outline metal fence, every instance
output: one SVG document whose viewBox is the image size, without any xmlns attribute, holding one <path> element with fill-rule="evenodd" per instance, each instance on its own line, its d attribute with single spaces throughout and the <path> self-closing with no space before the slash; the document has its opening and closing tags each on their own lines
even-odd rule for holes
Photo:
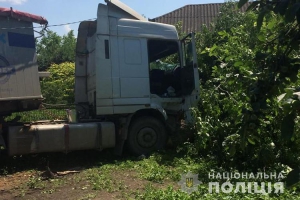
<svg viewBox="0 0 300 200">
<path fill-rule="evenodd" d="M 74 109 L 74 106 L 60 105 L 53 105 L 49 106 L 47 105 L 43 105 L 43 108 L 38 110 L 29 111 L 12 113 L 13 114 L 5 118 L 6 121 L 10 121 L 27 122 L 39 121 L 46 120 L 67 120 L 67 110 L 68 110 Z"/>
</svg>

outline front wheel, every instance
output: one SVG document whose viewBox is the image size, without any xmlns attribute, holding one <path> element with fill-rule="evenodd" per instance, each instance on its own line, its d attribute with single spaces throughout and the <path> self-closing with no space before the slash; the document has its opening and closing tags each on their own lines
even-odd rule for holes
<svg viewBox="0 0 300 200">
<path fill-rule="evenodd" d="M 154 151 L 162 149 L 165 147 L 167 140 L 167 136 L 166 132 L 165 127 L 160 121 L 153 117 L 144 116 L 133 121 L 129 129 L 129 131 L 127 141 L 128 147 L 133 154 L 138 155 L 148 154 Z"/>
</svg>

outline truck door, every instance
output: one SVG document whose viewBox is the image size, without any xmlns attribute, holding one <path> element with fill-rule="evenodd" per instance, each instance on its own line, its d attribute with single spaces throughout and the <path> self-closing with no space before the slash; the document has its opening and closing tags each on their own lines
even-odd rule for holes
<svg viewBox="0 0 300 200">
<path fill-rule="evenodd" d="M 191 95 L 194 90 L 199 86 L 199 77 L 198 70 L 197 57 L 195 45 L 195 38 L 194 33 L 191 33 L 181 40 L 182 56 L 182 62 L 181 77 L 182 93 L 184 96 L 189 95 Z M 198 93 L 198 89 L 197 88 L 196 93 Z"/>
</svg>

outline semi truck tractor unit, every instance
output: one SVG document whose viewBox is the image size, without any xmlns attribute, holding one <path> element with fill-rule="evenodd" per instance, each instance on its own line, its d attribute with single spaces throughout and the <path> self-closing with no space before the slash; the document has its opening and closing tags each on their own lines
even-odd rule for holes
<svg viewBox="0 0 300 200">
<path fill-rule="evenodd" d="M 0 99 L 2 117 L 0 144 L 7 149 L 9 155 L 13 155 L 46 152 L 67 152 L 77 150 L 115 148 L 116 154 L 121 154 L 124 144 L 128 145 L 129 150 L 136 155 L 146 154 L 164 147 L 170 135 L 175 135 L 183 119 L 187 122 L 191 122 L 190 108 L 196 105 L 199 97 L 199 78 L 194 34 L 192 33 L 182 39 L 178 39 L 178 34 L 174 26 L 149 21 L 126 5 L 117 0 L 105 0 L 106 4 L 99 3 L 96 21 L 84 21 L 79 24 L 76 48 L 75 77 L 75 111 L 70 113 L 70 120 L 63 122 L 54 121 L 50 122 L 40 121 L 25 124 L 5 122 L 4 118 L 12 112 L 33 109 L 37 109 L 42 99 L 39 82 L 39 73 L 36 65 L 35 52 L 24 56 L 24 60 L 18 60 L 18 54 L 27 51 L 29 47 L 19 46 L 9 46 L 0 42 L 0 58 L 7 56 L 16 60 L 16 64 L 5 65 L 5 60 L 0 67 L 9 69 L 0 80 L 7 81 L 1 86 Z M 14 21 L 13 16 L 6 16 L 2 19 L 0 13 L 0 19 L 6 23 Z M 21 91 L 18 84 L 22 84 L 27 89 L 21 93 L 13 91 Z M 15 30 L 11 30 L 5 35 L 14 34 Z M 27 94 L 38 94 L 30 99 Z M 22 33 L 33 37 L 33 33 Z M 16 101 L 8 107 L 4 105 Z M 5 18 L 13 18 L 8 22 Z M 2 113 L 3 106 L 7 108 Z"/>
</svg>

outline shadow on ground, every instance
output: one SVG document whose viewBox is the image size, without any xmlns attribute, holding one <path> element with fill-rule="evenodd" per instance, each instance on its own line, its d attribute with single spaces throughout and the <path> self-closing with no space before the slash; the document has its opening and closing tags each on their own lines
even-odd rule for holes
<svg viewBox="0 0 300 200">
<path fill-rule="evenodd" d="M 35 170 L 44 171 L 48 165 L 53 171 L 62 171 L 74 168 L 80 168 L 84 169 L 105 164 L 106 163 L 112 163 L 116 160 L 130 160 L 135 159 L 126 154 L 121 157 L 117 157 L 114 155 L 112 150 L 94 151 L 96 150 L 89 150 L 87 151 L 79 151 L 71 152 L 67 154 L 61 153 L 47 153 L 32 155 L 10 156 L 5 155 L 1 155 L 0 160 L 0 175 L 7 175 L 12 174 L 18 172 L 29 170 Z"/>
<path fill-rule="evenodd" d="M 13 174 L 19 172 L 30 170 L 45 171 L 47 166 L 53 171 L 63 171 L 73 169 L 86 169 L 107 164 L 112 164 L 128 160 L 132 161 L 136 161 L 144 158 L 144 156 L 140 157 L 132 157 L 129 153 L 125 152 L 122 157 L 114 155 L 112 148 L 101 151 L 92 150 L 82 151 L 77 151 L 71 152 L 67 154 L 63 153 L 47 153 L 28 155 L 14 156 L 0 155 L 0 176 Z M 166 151 L 162 152 L 163 159 L 159 162 L 160 164 L 171 165 L 172 161 L 175 157 L 182 157 L 173 148 Z"/>
</svg>

